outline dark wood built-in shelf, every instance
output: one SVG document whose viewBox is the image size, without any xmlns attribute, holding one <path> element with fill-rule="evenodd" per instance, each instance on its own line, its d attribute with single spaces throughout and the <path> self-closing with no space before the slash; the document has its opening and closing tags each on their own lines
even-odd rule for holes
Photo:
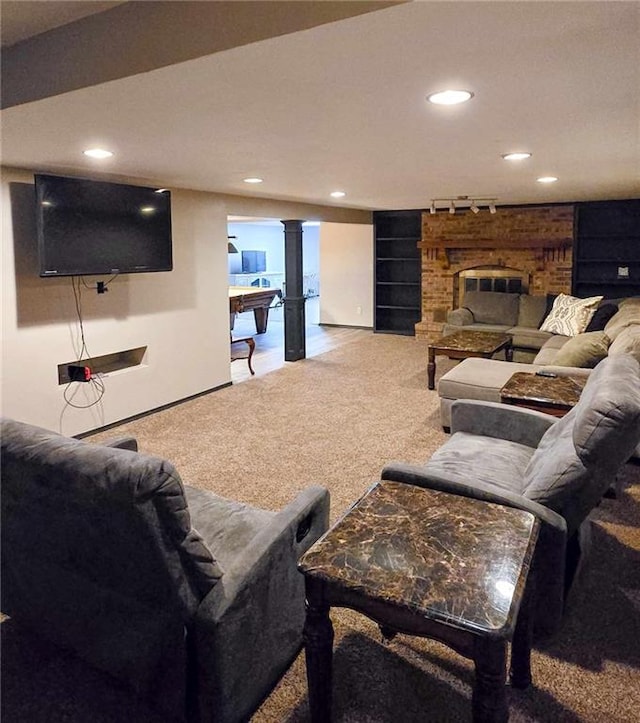
<svg viewBox="0 0 640 723">
<path fill-rule="evenodd" d="M 582 203 L 576 204 L 575 228 L 576 232 L 573 271 L 573 293 L 580 297 L 602 295 L 606 298 L 640 295 L 640 198 L 630 200 Z M 625 267 L 629 276 L 620 276 L 619 269 Z"/>
<path fill-rule="evenodd" d="M 421 317 L 421 254 L 420 247 L 422 210 L 412 211 L 384 211 L 374 212 L 375 245 L 374 296 L 374 332 L 410 335 L 415 335 L 415 324 L 419 322 Z"/>
</svg>

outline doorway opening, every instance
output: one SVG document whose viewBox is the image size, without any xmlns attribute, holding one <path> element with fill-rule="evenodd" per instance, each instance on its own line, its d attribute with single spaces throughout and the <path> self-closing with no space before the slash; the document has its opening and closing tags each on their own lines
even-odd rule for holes
<svg viewBox="0 0 640 723">
<path fill-rule="evenodd" d="M 282 300 L 286 294 L 284 235 L 284 226 L 279 219 L 235 216 L 229 216 L 227 222 L 229 247 L 228 264 L 230 294 L 242 295 L 242 289 L 260 290 L 265 293 L 252 295 L 261 297 L 260 303 L 269 302 L 265 315 L 262 311 L 255 311 L 250 303 L 246 303 L 247 309 L 232 315 L 232 338 L 253 338 L 255 342 L 252 365 L 257 375 L 284 366 L 284 306 Z M 319 222 L 304 222 L 303 227 L 303 293 L 305 297 L 305 335 L 308 342 L 322 332 L 320 325 Z M 247 364 L 237 359 L 231 366 L 231 376 L 234 383 L 252 378 Z M 259 327 L 265 330 L 259 333 Z"/>
</svg>

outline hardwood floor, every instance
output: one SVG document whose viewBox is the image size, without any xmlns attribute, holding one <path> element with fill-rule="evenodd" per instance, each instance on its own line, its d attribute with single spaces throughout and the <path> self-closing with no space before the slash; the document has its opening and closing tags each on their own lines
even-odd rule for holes
<svg viewBox="0 0 640 723">
<path fill-rule="evenodd" d="M 255 376 L 251 377 L 246 360 L 240 359 L 231 362 L 231 377 L 234 384 L 256 378 L 286 365 L 296 362 L 284 362 L 284 325 L 282 309 L 277 309 L 270 313 L 266 333 L 257 335 L 252 312 L 237 315 L 234 326 L 233 337 L 238 338 L 252 336 L 255 341 L 255 349 L 252 360 Z M 318 300 L 308 300 L 308 306 L 306 333 L 306 358 L 318 355 L 365 335 L 373 334 L 372 330 L 353 327 L 344 327 L 324 326 L 309 320 L 316 318 L 314 301 L 316 305 Z"/>
</svg>

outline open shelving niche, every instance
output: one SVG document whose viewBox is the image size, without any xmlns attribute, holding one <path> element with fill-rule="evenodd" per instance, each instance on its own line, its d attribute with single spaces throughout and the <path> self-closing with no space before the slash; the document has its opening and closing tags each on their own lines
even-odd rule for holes
<svg viewBox="0 0 640 723">
<path fill-rule="evenodd" d="M 147 346 L 135 348 L 112 353 L 105 355 L 84 359 L 80 361 L 76 360 L 72 360 L 58 365 L 57 369 L 58 373 L 58 385 L 68 384 L 71 380 L 69 376 L 68 367 L 71 365 L 80 365 L 89 367 L 93 376 L 98 375 L 107 375 L 119 371 L 135 367 L 144 366 L 144 361 L 147 350 Z"/>
<path fill-rule="evenodd" d="M 415 324 L 419 322 L 421 317 L 421 255 L 419 244 L 421 237 L 421 222 L 422 212 L 418 210 L 412 211 L 374 211 L 375 247 L 374 291 L 374 332 L 408 335 L 415 335 Z"/>
</svg>

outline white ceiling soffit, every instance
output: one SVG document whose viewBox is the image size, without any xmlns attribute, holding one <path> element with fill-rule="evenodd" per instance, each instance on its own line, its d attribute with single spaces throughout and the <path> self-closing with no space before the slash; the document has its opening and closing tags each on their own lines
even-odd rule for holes
<svg viewBox="0 0 640 723">
<path fill-rule="evenodd" d="M 430 199 L 460 195 L 497 197 L 498 203 L 541 203 L 640 196 L 640 3 L 631 2 L 414 2 L 234 48 L 159 69 L 15 107 L 2 111 L 4 164 L 13 166 L 86 175 L 98 173 L 149 179 L 161 184 L 239 195 L 330 204 L 329 192 L 340 189 L 347 192 L 338 205 L 360 209 L 428 207 Z M 442 108 L 425 103 L 427 93 L 451 87 L 470 89 L 476 96 L 465 105 Z M 99 165 L 82 157 L 81 150 L 91 145 L 107 146 L 116 155 Z M 529 160 L 514 164 L 503 161 L 500 154 L 523 149 L 534 153 Z M 549 185 L 535 183 L 538 176 L 557 175 L 559 182 Z M 265 179 L 257 187 L 242 183 L 250 175 Z"/>
</svg>

